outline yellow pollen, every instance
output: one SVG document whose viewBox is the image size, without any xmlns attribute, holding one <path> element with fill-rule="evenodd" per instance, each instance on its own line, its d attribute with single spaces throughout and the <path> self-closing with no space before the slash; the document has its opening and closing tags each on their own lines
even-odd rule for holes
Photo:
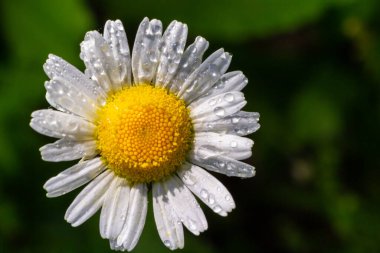
<svg viewBox="0 0 380 253">
<path fill-rule="evenodd" d="M 117 175 L 125 178 L 132 183 L 146 183 L 163 179 L 177 170 L 183 163 L 193 140 L 193 128 L 189 112 L 183 100 L 170 93 L 166 89 L 154 87 L 150 85 L 143 84 L 123 89 L 109 98 L 105 106 L 99 110 L 97 125 L 97 147 L 102 157 L 110 169 L 114 171 Z"/>
</svg>

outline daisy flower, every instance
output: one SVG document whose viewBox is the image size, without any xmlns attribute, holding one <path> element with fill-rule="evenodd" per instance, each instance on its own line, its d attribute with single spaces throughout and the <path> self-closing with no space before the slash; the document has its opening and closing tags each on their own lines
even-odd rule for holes
<svg viewBox="0 0 380 253">
<path fill-rule="evenodd" d="M 45 83 L 47 102 L 56 109 L 46 109 L 33 112 L 30 125 L 36 132 L 59 139 L 40 148 L 43 160 L 55 162 L 81 159 L 78 163 L 48 180 L 44 186 L 48 197 L 60 196 L 86 184 L 85 188 L 80 192 L 66 211 L 65 218 L 72 226 L 79 226 L 100 209 L 100 236 L 109 240 L 112 250 L 130 251 L 136 246 L 144 226 L 148 207 L 148 188 L 152 191 L 154 217 L 159 235 L 165 246 L 172 250 L 184 247 L 183 225 L 196 236 L 208 228 L 205 216 L 195 196 L 219 215 L 226 216 L 235 206 L 232 196 L 224 186 L 206 170 L 243 178 L 252 177 L 255 173 L 254 167 L 240 161 L 250 157 L 253 141 L 243 136 L 255 132 L 259 127 L 259 113 L 240 111 L 247 103 L 241 90 L 247 85 L 247 78 L 239 71 L 227 72 L 232 56 L 222 49 L 215 51 L 202 62 L 202 58 L 208 46 L 208 41 L 198 36 L 193 43 L 184 49 L 188 30 L 186 24 L 174 20 L 163 33 L 161 21 L 144 18 L 138 29 L 132 53 L 129 48 L 125 31 L 120 21 L 107 21 L 102 35 L 96 31 L 89 31 L 81 45 L 80 57 L 87 67 L 84 73 L 56 55 L 50 55 L 43 67 L 50 80 Z"/>
</svg>

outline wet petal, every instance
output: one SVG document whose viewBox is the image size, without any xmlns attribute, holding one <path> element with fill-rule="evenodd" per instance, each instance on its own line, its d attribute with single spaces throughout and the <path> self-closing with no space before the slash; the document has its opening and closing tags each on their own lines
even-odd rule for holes
<svg viewBox="0 0 380 253">
<path fill-rule="evenodd" d="M 43 160 L 48 161 L 56 162 L 63 161 L 69 161 L 78 159 L 83 158 L 90 158 L 94 157 L 97 153 L 96 148 L 96 141 L 92 140 L 86 141 L 77 141 L 69 139 L 63 138 L 53 143 L 47 144 L 40 148 L 41 155 Z"/>
<path fill-rule="evenodd" d="M 187 187 L 185 187 L 181 180 L 177 176 L 173 176 L 164 182 L 160 183 L 162 187 L 167 194 L 169 201 L 177 215 L 188 230 L 197 236 L 208 228 L 207 221 L 202 210 L 194 197 Z"/>
<path fill-rule="evenodd" d="M 111 50 L 116 69 L 115 73 L 111 77 L 113 84 L 114 89 L 117 90 L 124 86 L 128 86 L 132 84 L 131 67 L 131 60 L 130 51 L 126 34 L 123 26 L 120 20 L 112 21 L 108 20 L 105 25 L 104 32 L 103 36 L 109 45 Z"/>
<path fill-rule="evenodd" d="M 87 96 L 100 105 L 105 102 L 106 95 L 103 89 L 95 82 L 85 75 L 75 67 L 59 57 L 49 53 L 49 57 L 43 67 L 46 73 L 50 79 L 54 80 L 58 80 L 62 81 L 66 85 L 71 88 L 76 88 L 80 90 L 80 92 Z"/>
<path fill-rule="evenodd" d="M 110 183 L 116 178 L 113 173 L 109 170 L 108 170 L 98 176 L 82 190 L 79 194 L 74 200 L 67 210 L 65 216 L 65 220 L 71 224 L 74 227 L 81 225 L 83 223 L 98 211 L 103 203 L 104 196 L 108 188 Z"/>
<path fill-rule="evenodd" d="M 128 206 L 129 200 L 130 188 L 126 180 L 122 178 L 117 178 L 110 187 L 105 197 L 100 216 L 100 222 L 99 227 L 102 238 L 112 239 L 115 240 L 119 235 L 122 229 L 127 216 Z"/>
<path fill-rule="evenodd" d="M 251 139 L 234 135 L 221 134 L 210 132 L 203 132 L 195 134 L 194 145 L 194 149 L 206 149 L 211 151 L 219 155 L 223 156 L 227 156 L 234 159 L 241 160 L 249 158 L 252 154 L 252 148 L 253 142 Z"/>
<path fill-rule="evenodd" d="M 80 56 L 86 66 L 86 73 L 102 87 L 106 92 L 113 91 L 117 90 L 121 88 L 120 83 L 120 75 L 119 71 L 118 66 L 113 56 L 113 53 L 110 46 L 100 33 L 96 31 L 91 31 L 86 34 L 84 40 L 81 44 L 81 51 Z"/>
<path fill-rule="evenodd" d="M 170 87 L 170 82 L 176 72 L 182 56 L 186 41 L 188 29 L 187 30 L 187 25 L 177 21 L 173 21 L 168 27 L 165 32 L 162 38 L 161 50 L 161 54 L 158 67 L 157 72 L 155 83 L 157 86 L 164 87 Z"/>
<path fill-rule="evenodd" d="M 203 94 L 205 94 L 225 72 L 228 68 L 231 60 L 231 55 L 223 51 L 223 48 L 215 52 L 211 55 L 190 75 L 185 81 L 178 94 L 178 96 L 185 100 L 188 104 Z"/>
<path fill-rule="evenodd" d="M 82 117 L 90 121 L 94 121 L 95 115 L 96 117 L 96 112 L 99 108 L 97 102 L 88 96 L 79 89 L 71 85 L 61 78 L 58 77 L 54 79 L 45 82 L 46 94 L 46 100 L 55 108 L 61 111 L 66 112 L 72 113 Z"/>
<path fill-rule="evenodd" d="M 245 178 L 249 177 L 253 177 L 255 174 L 255 168 L 250 165 L 225 156 L 220 155 L 215 152 L 205 148 L 196 148 L 189 153 L 189 160 L 193 163 L 201 167 L 208 169 L 208 170 L 224 174 L 228 176 L 233 176 Z"/>
<path fill-rule="evenodd" d="M 147 212 L 147 188 L 146 184 L 136 184 L 131 188 L 128 207 L 127 217 L 122 230 L 120 234 L 117 239 L 117 246 L 121 247 L 130 251 L 135 247 L 139 239 L 144 226 Z"/>
<path fill-rule="evenodd" d="M 85 184 L 93 179 L 106 168 L 100 158 L 96 158 L 91 160 L 79 162 L 79 163 L 67 169 L 60 173 L 56 176 L 51 178 L 45 183 L 43 187 L 47 192 L 47 197 L 57 197 L 65 194 Z"/>
<path fill-rule="evenodd" d="M 201 65 L 204 52 L 206 51 L 209 45 L 208 41 L 202 37 L 198 36 L 195 40 L 195 42 L 189 46 L 187 48 L 183 54 L 175 75 L 171 82 L 170 91 L 175 94 L 181 89 L 185 81 L 190 75 L 193 71 Z"/>
<path fill-rule="evenodd" d="M 234 201 L 231 195 L 224 185 L 218 180 L 210 174 L 198 166 L 187 163 L 185 163 L 181 169 L 177 173 L 186 186 L 198 197 L 216 213 L 222 216 L 227 216 L 227 213 L 232 211 L 235 207 Z"/>
<path fill-rule="evenodd" d="M 184 240 L 183 227 L 180 219 L 178 215 L 174 212 L 173 207 L 169 200 L 167 196 L 168 192 L 166 192 L 161 183 L 153 183 L 152 187 L 153 199 L 153 204 L 154 216 L 156 224 L 157 229 L 159 233 L 161 239 L 165 246 L 172 250 L 184 247 Z"/>
<path fill-rule="evenodd" d="M 94 137 L 95 126 L 91 123 L 77 116 L 68 114 L 66 113 L 49 109 L 45 109 L 32 112 L 32 119 L 30 125 L 34 130 L 44 135 L 57 138 L 66 138 L 78 140 L 92 140 Z"/>
<path fill-rule="evenodd" d="M 216 96 L 216 95 L 233 91 L 240 91 L 247 85 L 248 81 L 248 80 L 241 71 L 232 71 L 234 72 L 229 72 L 223 75 L 209 90 L 194 101 L 194 103 L 198 103 L 203 102 L 205 98 L 210 97 Z"/>
<path fill-rule="evenodd" d="M 135 84 L 141 84 L 143 83 L 148 84 L 152 81 L 155 76 L 157 70 L 158 62 L 160 56 L 159 47 L 161 41 L 162 31 L 162 26 L 161 21 L 154 19 L 149 22 L 149 19 L 145 18 L 141 23 L 138 29 L 136 36 L 132 54 L 132 69 L 134 81 Z"/>
<path fill-rule="evenodd" d="M 227 134 L 233 134 L 243 136 L 250 134 L 256 131 L 260 128 L 260 124 L 258 123 L 260 115 L 256 112 L 250 112 L 240 111 L 229 116 L 215 120 L 211 120 L 211 121 L 206 118 L 203 119 L 194 124 L 194 130 L 197 132 L 215 132 Z"/>
<path fill-rule="evenodd" d="M 227 92 L 229 93 L 220 94 L 210 98 L 208 98 L 204 101 L 198 104 L 194 103 L 189 106 L 191 112 L 191 116 L 194 124 L 206 121 L 212 121 L 220 119 L 228 116 L 233 114 L 237 112 L 245 106 L 246 102 L 243 93 L 237 91 Z"/>
</svg>

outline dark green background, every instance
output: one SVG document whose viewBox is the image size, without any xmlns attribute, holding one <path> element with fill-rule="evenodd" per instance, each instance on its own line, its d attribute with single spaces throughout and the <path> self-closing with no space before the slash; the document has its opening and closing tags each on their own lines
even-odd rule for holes
<svg viewBox="0 0 380 253">
<path fill-rule="evenodd" d="M 205 208 L 210 229 L 198 238 L 186 232 L 185 249 L 180 252 L 366 252 L 380 252 L 380 170 L 379 156 L 380 82 L 380 2 L 375 0 L 261 0 L 209 1 L 205 0 L 187 1 L 172 0 L 140 1 L 105 1 L 0 0 L 0 246 L 0 252 L 63 252 L 110 252 L 108 242 L 99 237 L 97 215 L 78 228 L 73 228 L 63 220 L 64 212 L 79 191 L 54 199 L 46 199 L 42 186 L 45 181 L 73 163 L 50 163 L 41 161 L 38 147 L 54 140 L 34 133 L 28 125 L 31 111 L 47 107 L 43 82 L 47 79 L 41 67 L 49 52 L 57 54 L 83 70 L 84 66 L 79 57 L 79 44 L 88 30 L 101 30 L 107 19 L 122 19 L 131 45 L 139 22 L 145 17 L 162 19 L 165 28 L 173 18 L 189 25 L 189 43 L 199 34 L 211 41 L 209 53 L 221 46 L 234 55 L 230 70 L 242 70 L 250 80 L 245 92 L 248 103 L 246 110 L 260 112 L 262 128 L 251 136 L 255 141 L 254 155 L 248 162 L 257 167 L 257 177 L 245 180 L 216 175 L 228 187 L 235 198 L 237 207 L 227 218 L 221 218 Z M 135 252 L 170 252 L 162 244 L 156 231 L 150 206 L 147 223 Z"/>
</svg>

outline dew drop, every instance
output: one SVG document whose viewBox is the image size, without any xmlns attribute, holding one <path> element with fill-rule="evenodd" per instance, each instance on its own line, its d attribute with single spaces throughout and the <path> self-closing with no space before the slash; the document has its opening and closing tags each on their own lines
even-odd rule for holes
<svg viewBox="0 0 380 253">
<path fill-rule="evenodd" d="M 223 117 L 225 114 L 225 110 L 221 107 L 215 107 L 214 110 L 215 115 L 220 116 L 218 117 Z"/>
<path fill-rule="evenodd" d="M 165 240 L 164 243 L 164 245 L 170 249 L 174 248 L 173 247 L 172 243 L 168 240 Z"/>
<path fill-rule="evenodd" d="M 182 179 L 186 185 L 191 186 L 196 184 L 194 183 L 196 183 L 192 177 L 185 174 L 182 178 Z"/>
<path fill-rule="evenodd" d="M 213 211 L 216 213 L 218 213 L 222 211 L 222 208 L 218 205 L 217 205 L 213 207 Z"/>
<path fill-rule="evenodd" d="M 224 95 L 224 100 L 228 102 L 233 102 L 234 100 L 234 95 L 232 93 L 228 93 Z"/>
<path fill-rule="evenodd" d="M 226 195 L 225 198 L 225 200 L 230 201 L 231 200 L 231 196 L 230 195 Z"/>
<path fill-rule="evenodd" d="M 69 122 L 66 127 L 67 130 L 71 132 L 75 132 L 78 131 L 79 127 L 79 125 L 77 123 L 73 122 Z"/>
<path fill-rule="evenodd" d="M 215 203 L 215 199 L 213 195 L 211 193 L 208 199 L 209 204 L 213 205 Z"/>
<path fill-rule="evenodd" d="M 237 142 L 235 141 L 231 141 L 231 143 L 230 144 L 232 148 L 236 148 L 237 146 Z"/>
<path fill-rule="evenodd" d="M 159 35 L 161 32 L 161 26 L 159 25 L 153 25 L 151 29 L 154 34 Z"/>
<path fill-rule="evenodd" d="M 156 63 L 158 60 L 155 53 L 152 52 L 149 56 L 149 60 L 153 63 Z"/>
<path fill-rule="evenodd" d="M 239 118 L 235 117 L 233 118 L 231 119 L 233 120 L 231 120 L 233 124 L 237 124 L 240 120 Z"/>
<path fill-rule="evenodd" d="M 216 84 L 214 86 L 215 89 L 223 89 L 225 87 L 225 83 L 222 81 L 221 81 Z"/>
<path fill-rule="evenodd" d="M 219 162 L 218 165 L 220 168 L 223 168 L 227 165 L 223 162 Z"/>
<path fill-rule="evenodd" d="M 246 129 L 236 129 L 235 132 L 239 135 L 247 135 L 247 133 Z"/>
<path fill-rule="evenodd" d="M 203 199 L 207 199 L 208 195 L 208 192 L 204 189 L 203 188 L 200 192 L 200 194 Z"/>
<path fill-rule="evenodd" d="M 208 103 L 211 107 L 212 106 L 215 105 L 217 101 L 215 100 L 217 99 L 210 99 Z"/>
<path fill-rule="evenodd" d="M 190 219 L 188 219 L 189 227 L 190 230 L 195 231 L 197 230 L 197 226 L 194 220 Z"/>
</svg>

